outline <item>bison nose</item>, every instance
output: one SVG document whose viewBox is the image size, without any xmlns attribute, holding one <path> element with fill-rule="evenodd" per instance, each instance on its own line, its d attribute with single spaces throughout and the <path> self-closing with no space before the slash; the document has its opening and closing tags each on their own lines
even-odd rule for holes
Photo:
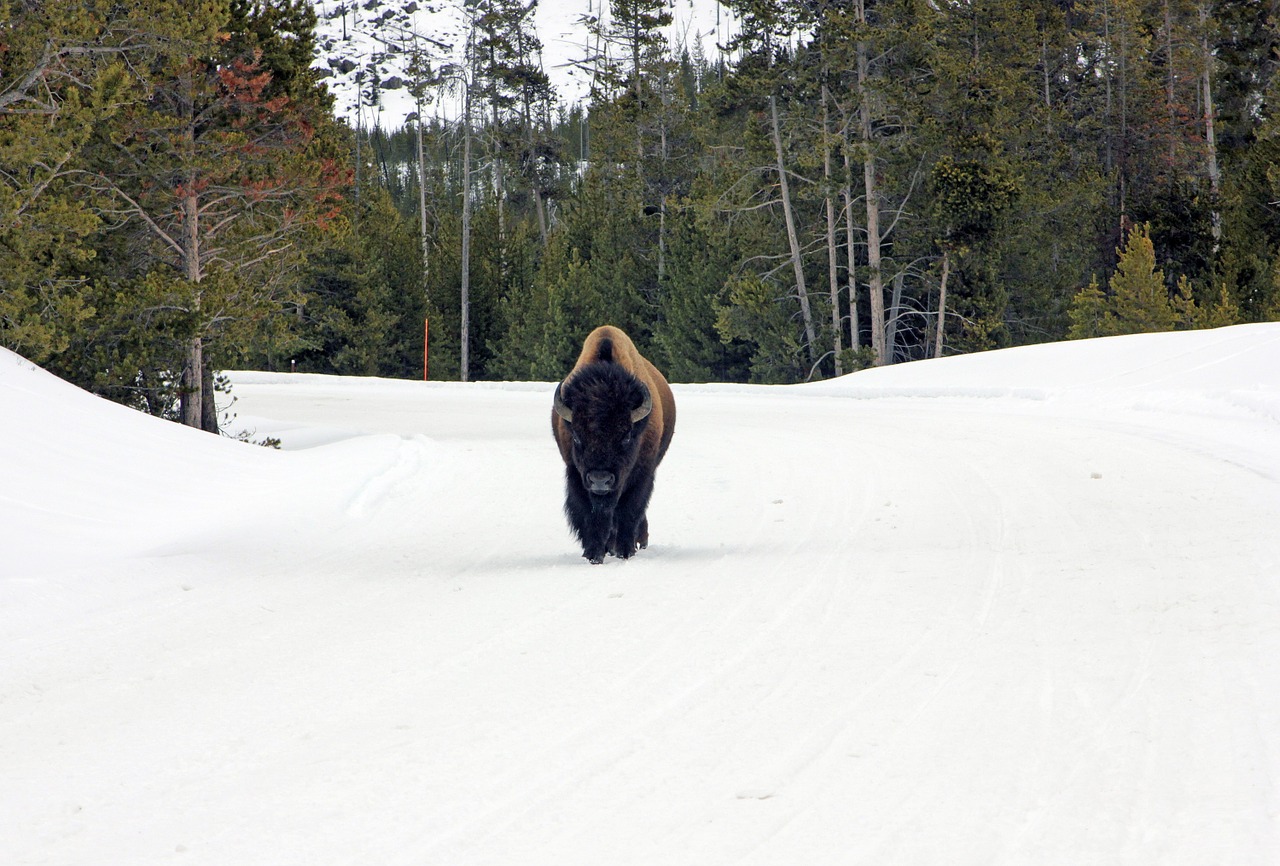
<svg viewBox="0 0 1280 866">
<path fill-rule="evenodd" d="M 595 494 L 607 494 L 613 492 L 616 480 L 614 473 L 603 471 L 587 471 L 586 476 L 587 486 L 590 493 Z"/>
</svg>

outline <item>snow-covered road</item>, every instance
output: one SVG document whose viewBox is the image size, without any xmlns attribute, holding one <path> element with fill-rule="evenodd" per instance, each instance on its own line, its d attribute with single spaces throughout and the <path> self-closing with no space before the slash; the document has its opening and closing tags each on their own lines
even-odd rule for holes
<svg viewBox="0 0 1280 866">
<path fill-rule="evenodd" d="M 284 453 L 221 442 L 115 409 L 0 356 L 0 459 L 17 473 L 0 494 L 0 528 L 13 555 L 0 574 L 0 862 L 74 864 L 892 864 L 1270 863 L 1280 846 L 1280 325 L 1028 348 L 875 371 L 805 387 L 677 386 L 680 421 L 650 509 L 651 546 L 632 560 L 593 567 L 581 559 L 561 517 L 562 471 L 549 431 L 550 384 L 456 385 L 234 373 L 240 425 L 284 440 Z"/>
</svg>

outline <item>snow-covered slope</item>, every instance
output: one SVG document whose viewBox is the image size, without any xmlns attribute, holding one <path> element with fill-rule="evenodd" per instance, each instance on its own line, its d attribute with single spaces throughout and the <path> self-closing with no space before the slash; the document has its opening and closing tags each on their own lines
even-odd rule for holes
<svg viewBox="0 0 1280 866">
<path fill-rule="evenodd" d="M 1280 324 L 1024 348 L 873 371 L 803 387 L 677 386 L 680 421 L 651 509 L 652 546 L 632 560 L 592 567 L 580 558 L 560 515 L 562 472 L 549 432 L 550 384 L 448 384 L 234 373 L 240 425 L 285 442 L 279 453 L 202 435 L 103 403 L 0 351 L 0 864 L 892 864 L 1267 863 L 1280 844 Z"/>
<path fill-rule="evenodd" d="M 317 56 L 313 66 L 325 70 L 327 87 L 334 96 L 338 114 L 360 124 L 394 130 L 404 125 L 407 116 L 418 109 L 404 82 L 410 79 L 409 58 L 415 45 L 429 52 L 434 67 L 462 62 L 467 26 L 461 3 L 442 4 L 403 0 L 311 0 L 317 16 Z M 541 62 L 561 105 L 569 106 L 588 98 L 591 74 L 583 69 L 587 58 L 603 49 L 591 42 L 582 19 L 610 15 L 610 5 L 599 0 L 543 0 L 532 4 L 534 29 L 542 45 Z M 673 21 L 663 34 L 673 53 L 701 50 L 708 59 L 718 58 L 736 31 L 732 13 L 713 0 L 678 0 L 669 6 Z M 436 93 L 427 113 L 453 118 L 462 113 L 461 96 Z M 378 104 L 370 105 L 369 83 L 379 80 Z M 365 95 L 356 93 L 359 81 L 364 81 Z"/>
</svg>

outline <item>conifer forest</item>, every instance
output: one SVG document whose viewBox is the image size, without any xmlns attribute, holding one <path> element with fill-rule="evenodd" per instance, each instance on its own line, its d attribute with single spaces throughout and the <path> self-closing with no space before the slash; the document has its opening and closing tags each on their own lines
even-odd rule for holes
<svg viewBox="0 0 1280 866">
<path fill-rule="evenodd" d="M 341 116 L 325 81 L 339 62 L 317 37 L 317 12 L 308 0 L 0 0 L 0 344 L 91 391 L 150 413 L 216 431 L 224 368 L 423 378 L 425 323 L 429 322 L 431 380 L 558 380 L 571 366 L 584 335 L 601 322 L 620 325 L 673 382 L 799 383 L 880 365 L 1045 341 L 1280 319 L 1280 1 L 1244 0 L 722 0 L 738 27 L 715 53 L 668 39 L 669 0 L 608 0 L 608 15 L 583 16 L 590 96 L 568 105 L 551 86 L 526 0 L 451 0 L 467 22 L 461 47 L 402 26 L 389 4 L 384 44 L 404 58 L 404 80 L 364 79 L 369 101 L 399 86 L 420 106 L 396 128 L 369 127 Z"/>
</svg>

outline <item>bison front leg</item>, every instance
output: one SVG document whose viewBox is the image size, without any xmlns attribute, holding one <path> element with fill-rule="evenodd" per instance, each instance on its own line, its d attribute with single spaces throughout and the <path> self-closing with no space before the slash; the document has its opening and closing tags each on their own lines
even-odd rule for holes
<svg viewBox="0 0 1280 866">
<path fill-rule="evenodd" d="M 632 556 L 641 548 L 647 547 L 648 541 L 647 506 L 653 490 L 653 478 L 651 473 L 644 473 L 621 497 L 617 508 L 616 521 L 617 533 L 615 542 L 611 548 L 611 552 L 624 559 Z"/>
<path fill-rule="evenodd" d="M 569 466 L 567 470 L 565 511 L 572 529 L 583 546 L 583 556 L 594 564 L 601 564 L 613 543 L 615 504 L 613 500 L 592 496 L 586 491 L 576 470 Z"/>
</svg>

